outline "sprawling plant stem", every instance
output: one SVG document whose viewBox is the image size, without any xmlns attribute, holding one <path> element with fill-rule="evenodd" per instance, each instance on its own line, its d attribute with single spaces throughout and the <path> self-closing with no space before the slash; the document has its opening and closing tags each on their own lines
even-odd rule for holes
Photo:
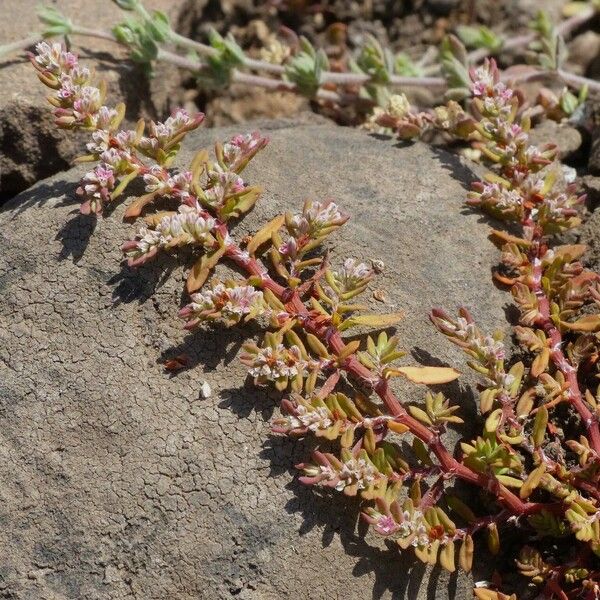
<svg viewBox="0 0 600 600">
<path fill-rule="evenodd" d="M 550 306 L 550 301 L 542 286 L 542 270 L 541 252 L 543 245 L 542 235 L 533 240 L 533 245 L 530 255 L 530 259 L 533 266 L 533 275 L 530 287 L 538 299 L 540 316 L 535 324 L 544 330 L 550 339 L 550 358 L 563 375 L 568 383 L 569 401 L 580 416 L 583 424 L 587 431 L 591 445 L 595 452 L 600 458 L 600 430 L 597 417 L 593 415 L 583 400 L 577 376 L 577 370 L 565 355 L 562 349 L 564 342 L 562 334 L 551 319 Z"/>
<path fill-rule="evenodd" d="M 532 514 L 546 508 L 545 504 L 525 502 L 494 478 L 484 474 L 476 473 L 454 458 L 443 444 L 438 434 L 410 415 L 391 389 L 387 380 L 380 378 L 360 363 L 354 356 L 350 356 L 339 366 L 358 381 L 374 391 L 380 398 L 396 421 L 408 427 L 410 432 L 426 444 L 440 461 L 441 468 L 447 477 L 456 477 L 479 487 L 496 495 L 501 503 L 514 515 L 523 515 Z M 338 355 L 342 352 L 346 345 L 340 334 L 334 327 L 319 324 L 311 317 L 309 312 L 295 291 L 280 285 L 269 276 L 265 267 L 256 259 L 247 257 L 239 247 L 231 246 L 226 253 L 238 266 L 246 270 L 249 275 L 261 277 L 261 285 L 272 291 L 289 308 L 289 312 L 299 319 L 304 330 L 324 340 L 333 354 Z"/>
</svg>

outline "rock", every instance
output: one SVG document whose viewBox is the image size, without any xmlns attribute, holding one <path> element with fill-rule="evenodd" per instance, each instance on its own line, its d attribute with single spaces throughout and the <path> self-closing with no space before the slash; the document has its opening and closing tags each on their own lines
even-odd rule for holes
<svg viewBox="0 0 600 600">
<path fill-rule="evenodd" d="M 568 45 L 568 62 L 565 68 L 574 73 L 594 78 L 597 74 L 598 58 L 600 54 L 600 34 L 594 31 L 589 30 L 575 37 Z M 593 64 L 596 68 L 596 72 L 587 72 Z"/>
<path fill-rule="evenodd" d="M 446 16 L 459 5 L 459 0 L 427 0 L 426 5 L 434 14 Z"/>
<path fill-rule="evenodd" d="M 218 126 L 229 125 L 264 118 L 285 118 L 294 116 L 303 111 L 307 112 L 311 109 L 308 100 L 301 96 L 287 92 L 275 92 L 268 90 L 240 85 L 233 85 L 223 93 L 210 94 L 211 98 L 205 104 L 207 126 Z"/>
<path fill-rule="evenodd" d="M 70 161 L 85 150 L 85 136 L 78 136 L 58 130 L 54 125 L 50 106 L 45 100 L 48 90 L 38 80 L 23 52 L 0 58 L 0 201 L 8 199 L 40 179 L 67 167 Z M 98 39 L 74 37 L 74 50 L 80 54 L 84 65 L 95 68 L 99 75 L 108 81 L 112 102 L 125 101 L 128 106 L 127 119 L 134 123 L 141 115 L 153 117 L 162 116 L 169 108 L 169 92 L 179 85 L 179 75 L 176 69 L 157 66 L 157 77 L 149 81 L 141 68 L 127 59 L 126 52 L 116 44 Z M 111 2 L 97 2 L 93 0 L 59 0 L 54 6 L 75 22 L 98 29 L 108 29 L 127 15 Z M 40 28 L 33 5 L 19 0 L 2 0 L 2 14 L 11 16 L 0 20 L 0 44 L 8 43 L 27 38 Z M 153 0 L 146 3 L 148 8 L 167 10 L 173 18 L 184 0 Z"/>
<path fill-rule="evenodd" d="M 7 203 L 0 214 L 0 454 L 2 593 L 10 598 L 170 599 L 243 597 L 255 599 L 304 598 L 466 598 L 471 596 L 472 579 L 426 569 L 408 553 L 401 554 L 357 522 L 357 503 L 338 494 L 322 494 L 298 484 L 293 465 L 308 458 L 313 443 L 269 436 L 269 422 L 280 395 L 250 385 L 236 355 L 244 338 L 258 335 L 256 328 L 208 329 L 186 335 L 176 314 L 181 302 L 184 269 L 168 256 L 134 272 L 121 265 L 120 243 L 132 234 L 132 225 L 122 223 L 123 204 L 99 222 L 78 213 L 74 190 L 85 169 L 81 166 L 41 182 Z M 454 156 L 419 143 L 405 146 L 355 130 L 326 125 L 271 122 L 258 127 L 271 135 L 271 145 L 247 168 L 246 180 L 265 186 L 264 198 L 234 233 L 241 238 L 284 210 L 298 210 L 305 197 L 335 197 L 352 218 L 330 243 L 335 264 L 347 257 L 383 261 L 386 267 L 373 287 L 386 291 L 387 306 L 365 294 L 374 311 L 406 310 L 406 318 L 399 326 L 404 348 L 413 352 L 410 362 L 454 365 L 464 373 L 459 382 L 445 387 L 469 424 L 476 419 L 472 377 L 459 350 L 434 331 L 427 318 L 430 307 L 468 305 L 486 331 L 504 326 L 509 295 L 494 286 L 489 273 L 499 254 L 487 238 L 489 226 L 463 205 L 472 173 Z M 187 164 L 197 150 L 236 132 L 233 128 L 195 131 L 188 140 L 178 164 Z M 399 396 L 410 402 L 422 398 L 426 390 L 395 381 Z M 192 367 L 169 376 L 163 361 L 184 354 Z M 202 399 L 202 382 L 209 384 L 213 394 Z M 458 439 L 455 432 L 445 438 L 452 447 Z M 477 579 L 489 577 L 485 564 Z"/>
<path fill-rule="evenodd" d="M 600 177 L 591 175 L 586 175 L 581 177 L 579 181 L 580 182 L 582 191 L 587 195 L 587 203 L 593 211 L 600 203 Z"/>
<path fill-rule="evenodd" d="M 600 175 L 600 128 L 596 124 L 592 132 L 591 139 L 592 139 L 591 144 L 588 162 L 588 171 L 593 175 Z"/>
<path fill-rule="evenodd" d="M 564 124 L 560 124 L 550 119 L 545 119 L 534 128 L 530 133 L 531 140 L 533 144 L 540 146 L 551 143 L 557 144 L 559 151 L 559 156 L 561 160 L 566 161 L 573 159 L 581 146 L 582 142 L 582 137 L 580 132 L 575 128 Z"/>
</svg>

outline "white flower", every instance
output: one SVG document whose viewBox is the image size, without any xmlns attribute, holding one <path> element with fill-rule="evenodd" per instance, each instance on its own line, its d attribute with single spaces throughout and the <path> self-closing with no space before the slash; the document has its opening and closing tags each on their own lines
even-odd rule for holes
<svg viewBox="0 0 600 600">
<path fill-rule="evenodd" d="M 113 170 L 107 165 L 101 164 L 92 171 L 85 174 L 82 180 L 82 187 L 87 197 L 102 198 L 106 196 L 109 190 L 113 189 L 115 181 Z"/>
<path fill-rule="evenodd" d="M 80 119 L 84 119 L 85 117 L 95 115 L 101 107 L 101 99 L 100 90 L 93 86 L 83 86 L 80 91 L 77 98 L 73 104 L 73 114 Z"/>
<path fill-rule="evenodd" d="M 359 287 L 368 281 L 372 274 L 372 269 L 364 263 L 358 263 L 354 258 L 349 258 L 344 261 L 342 269 L 333 273 L 334 278 L 339 284 L 343 291 L 350 291 Z"/>
<path fill-rule="evenodd" d="M 86 146 L 89 152 L 97 154 L 105 151 L 109 148 L 110 140 L 110 136 L 109 132 L 103 129 L 98 129 L 92 133 L 92 141 L 86 144 Z"/>
<path fill-rule="evenodd" d="M 254 356 L 249 370 L 249 374 L 254 377 L 261 378 L 271 381 L 275 381 L 279 379 L 295 377 L 299 371 L 299 367 L 304 364 L 301 356 L 300 349 L 294 345 L 288 349 L 283 344 L 279 344 L 275 349 L 269 346 L 259 349 Z"/>
<path fill-rule="evenodd" d="M 102 161 L 111 167 L 114 171 L 118 173 L 122 171 L 124 167 L 129 167 L 131 156 L 128 152 L 115 148 L 109 148 L 101 153 L 100 157 Z"/>
<path fill-rule="evenodd" d="M 342 468 L 336 475 L 341 479 L 335 486 L 336 490 L 341 491 L 347 486 L 356 484 L 358 489 L 364 489 L 381 477 L 379 473 L 372 463 L 362 458 L 355 458 L 353 457 L 345 462 Z"/>
<path fill-rule="evenodd" d="M 377 520 L 376 527 L 379 532 L 384 535 L 389 535 L 393 533 L 399 529 L 399 525 L 394 521 L 393 517 L 387 515 L 383 515 Z"/>
<path fill-rule="evenodd" d="M 305 215 L 308 222 L 319 227 L 325 227 L 333 224 L 342 219 L 342 215 L 337 205 L 333 202 L 326 202 L 324 203 L 314 202 Z"/>
<path fill-rule="evenodd" d="M 44 69 L 56 75 L 64 71 L 69 71 L 79 63 L 76 55 L 66 51 L 60 43 L 55 42 L 51 44 L 45 41 L 37 44 L 35 48 L 37 53 L 35 60 L 38 65 Z"/>
<path fill-rule="evenodd" d="M 134 250 L 127 252 L 127 256 L 141 256 L 148 253 L 153 249 L 160 246 L 164 243 L 161 234 L 157 231 L 149 229 L 146 227 L 142 227 L 138 233 L 138 237 L 137 246 Z"/>
<path fill-rule="evenodd" d="M 108 130 L 110 127 L 112 121 L 118 114 L 116 110 L 103 105 L 96 114 L 95 123 L 96 128 L 100 130 Z"/>
<path fill-rule="evenodd" d="M 182 129 L 192 124 L 194 120 L 190 116 L 186 110 L 182 108 L 177 108 L 174 112 L 170 117 L 168 117 L 164 124 L 165 128 L 173 132 L 178 132 Z"/>
<path fill-rule="evenodd" d="M 211 187 L 205 191 L 206 198 L 211 206 L 218 206 L 224 201 L 226 197 L 244 190 L 244 183 L 242 178 L 233 171 L 225 171 L 218 167 L 208 173 L 208 177 Z"/>
<path fill-rule="evenodd" d="M 143 178 L 146 185 L 145 192 L 162 192 L 168 188 L 166 177 L 167 175 L 164 169 L 158 165 L 153 165 L 148 173 L 144 174 Z"/>
<path fill-rule="evenodd" d="M 254 132 L 245 135 L 241 134 L 234 137 L 223 145 L 223 159 L 226 165 L 232 168 L 245 157 L 255 152 L 259 147 L 263 147 L 266 143 L 266 139 L 260 136 L 259 132 Z"/>
<path fill-rule="evenodd" d="M 144 227 L 139 230 L 135 244 L 129 244 L 125 254 L 133 259 L 138 258 L 156 248 L 163 247 L 170 244 L 176 239 L 179 246 L 193 243 L 204 245 L 213 241 L 211 234 L 216 224 L 216 220 L 206 213 L 197 202 L 193 206 L 181 205 L 176 214 L 163 217 L 154 229 Z"/>
<path fill-rule="evenodd" d="M 290 224 L 291 232 L 296 238 L 306 235 L 311 236 L 318 233 L 323 229 L 336 225 L 341 225 L 348 219 L 341 212 L 339 208 L 335 202 L 330 200 L 322 203 L 316 201 L 312 202 L 307 202 L 304 208 L 303 213 L 293 216 Z"/>
<path fill-rule="evenodd" d="M 329 428 L 333 424 L 330 413 L 327 408 L 322 406 L 309 409 L 303 405 L 298 405 L 295 410 L 295 414 L 287 417 L 288 427 L 291 429 L 307 428 L 311 431 L 324 430 Z"/>
<path fill-rule="evenodd" d="M 244 285 L 228 287 L 224 283 L 219 283 L 209 290 L 201 293 L 191 294 L 192 301 L 188 306 L 189 311 L 186 316 L 187 319 L 198 318 L 199 313 L 208 312 L 220 312 L 224 318 L 233 320 L 237 322 L 244 316 L 253 313 L 257 315 L 262 314 L 265 310 L 262 291 L 257 290 L 253 287 Z"/>
<path fill-rule="evenodd" d="M 167 244 L 174 238 L 182 236 L 187 236 L 187 243 L 196 242 L 202 244 L 210 241 L 210 235 L 216 224 L 215 218 L 210 217 L 197 203 L 193 206 L 183 205 L 179 207 L 177 214 L 163 218 L 159 223 L 156 229 L 162 236 Z"/>
<path fill-rule="evenodd" d="M 485 336 L 487 337 L 474 340 L 473 346 L 477 349 L 489 360 L 503 360 L 505 357 L 505 348 L 503 342 L 495 340 L 490 336 Z"/>
<path fill-rule="evenodd" d="M 474 323 L 468 323 L 464 317 L 459 317 L 456 322 L 456 325 L 452 326 L 457 336 L 466 341 L 470 341 L 475 337 L 476 333 L 476 329 Z"/>
</svg>

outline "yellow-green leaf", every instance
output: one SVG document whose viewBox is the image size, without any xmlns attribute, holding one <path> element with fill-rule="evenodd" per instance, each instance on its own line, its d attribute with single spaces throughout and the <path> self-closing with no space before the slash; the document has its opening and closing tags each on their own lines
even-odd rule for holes
<svg viewBox="0 0 600 600">
<path fill-rule="evenodd" d="M 454 369 L 449 367 L 409 367 L 401 367 L 391 370 L 393 374 L 401 375 L 413 382 L 422 384 L 431 385 L 447 383 L 453 381 L 459 377 L 460 373 Z"/>
<path fill-rule="evenodd" d="M 124 215 L 124 219 L 131 218 L 135 218 L 139 216 L 145 206 L 153 201 L 157 195 L 157 192 L 151 192 L 140 197 L 135 200 L 131 204 L 127 209 Z"/>
<path fill-rule="evenodd" d="M 353 326 L 361 325 L 378 328 L 383 327 L 388 327 L 397 323 L 404 317 L 404 312 L 399 312 L 395 313 L 385 314 L 381 315 L 377 314 L 360 315 L 351 317 L 347 319 L 340 325 L 339 330 L 343 331 Z"/>
<path fill-rule="evenodd" d="M 534 447 L 539 447 L 542 445 L 548 421 L 548 412 L 546 407 L 542 405 L 538 410 L 536 414 L 534 422 L 532 435 Z"/>
<path fill-rule="evenodd" d="M 186 288 L 189 294 L 199 290 L 205 282 L 211 270 L 215 266 L 226 251 L 226 247 L 222 246 L 216 250 L 209 254 L 205 254 L 198 259 L 189 273 L 186 283 Z"/>
<path fill-rule="evenodd" d="M 470 572 L 472 565 L 474 549 L 473 538 L 468 534 L 463 541 L 460 548 L 459 553 L 459 564 L 461 568 L 466 572 Z"/>
<path fill-rule="evenodd" d="M 279 230 L 282 226 L 285 220 L 285 215 L 279 215 L 273 219 L 254 235 L 247 247 L 247 251 L 253 256 L 260 245 L 270 240 L 273 232 Z"/>
<path fill-rule="evenodd" d="M 600 317 L 599 313 L 594 315 L 587 315 L 583 317 L 572 323 L 568 322 L 561 321 L 561 324 L 563 327 L 572 331 L 585 332 L 595 332 L 600 331 Z"/>
<path fill-rule="evenodd" d="M 319 356 L 323 358 L 329 358 L 329 353 L 327 349 L 317 337 L 312 334 L 306 334 L 307 341 L 311 349 Z"/>
<path fill-rule="evenodd" d="M 450 541 L 442 549 L 439 556 L 439 560 L 440 564 L 443 568 L 449 572 L 454 572 L 456 568 L 454 558 L 454 542 Z"/>
</svg>

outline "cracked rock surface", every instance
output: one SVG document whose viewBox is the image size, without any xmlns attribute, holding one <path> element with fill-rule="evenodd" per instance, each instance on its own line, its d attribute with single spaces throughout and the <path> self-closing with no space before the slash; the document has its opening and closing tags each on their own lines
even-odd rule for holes
<svg viewBox="0 0 600 600">
<path fill-rule="evenodd" d="M 256 326 L 244 330 L 216 328 L 185 334 L 175 314 L 183 299 L 183 269 L 173 257 L 164 257 L 134 272 L 122 266 L 119 246 L 132 232 L 132 225 L 122 223 L 123 205 L 98 222 L 77 212 L 76 182 L 85 170 L 78 168 L 41 182 L 6 204 L 0 213 L 0 538 L 0 597 L 23 600 L 106 599 L 174 600 L 241 598 L 248 600 L 366 598 L 470 598 L 470 578 L 427 569 L 408 553 L 402 554 L 357 523 L 357 503 L 338 494 L 334 498 L 298 484 L 293 465 L 308 458 L 312 442 L 269 437 L 269 418 L 277 408 L 278 394 L 252 386 L 236 356 L 245 336 L 259 336 Z M 385 261 L 384 270 L 365 299 L 376 311 L 406 310 L 407 316 L 399 327 L 410 363 L 449 364 L 466 372 L 461 354 L 433 330 L 426 317 L 431 306 L 469 306 L 485 329 L 503 326 L 508 295 L 492 286 L 490 272 L 498 253 L 486 237 L 489 225 L 464 207 L 465 186 L 473 175 L 455 157 L 420 144 L 403 146 L 356 131 L 326 125 L 273 122 L 261 124 L 272 142 L 253 162 L 244 176 L 266 189 L 261 202 L 234 233 L 242 237 L 281 211 L 298 209 L 305 197 L 335 197 L 352 218 L 330 241 L 334 262 L 348 256 Z M 475 419 L 472 380 L 466 375 L 443 390 L 463 405 L 462 415 L 467 424 Z M 190 135 L 178 164 L 186 165 L 195 151 L 234 132 L 230 129 L 201 130 Z M 163 370 L 164 360 L 186 354 L 191 367 L 174 375 Z M 405 401 L 420 402 L 425 389 L 397 383 L 397 389 Z M 386 290 L 387 307 L 369 297 L 375 288 Z M 205 400 L 200 391 L 204 380 L 213 390 Z"/>
</svg>

